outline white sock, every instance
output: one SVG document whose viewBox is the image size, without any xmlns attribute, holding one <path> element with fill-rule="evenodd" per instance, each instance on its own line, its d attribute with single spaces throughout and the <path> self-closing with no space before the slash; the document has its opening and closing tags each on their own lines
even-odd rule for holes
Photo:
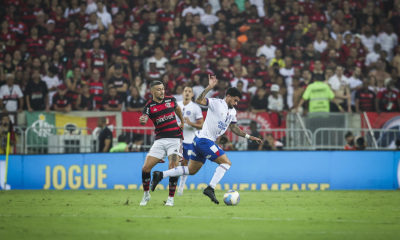
<svg viewBox="0 0 400 240">
<path fill-rule="evenodd" d="M 228 169 L 229 171 L 230 166 L 231 165 L 227 164 L 223 163 L 225 164 L 220 164 L 216 169 L 214 174 L 211 180 L 209 185 L 213 188 L 217 187 L 216 186 L 220 181 L 226 172 Z"/>
<path fill-rule="evenodd" d="M 189 171 L 188 166 L 178 166 L 178 167 L 164 171 L 163 172 L 163 178 L 170 177 L 174 177 L 178 176 L 189 175 Z"/>
<path fill-rule="evenodd" d="M 180 181 L 179 186 L 178 188 L 182 188 L 183 190 L 187 177 L 187 175 L 183 175 L 185 176 L 182 176 Z"/>
</svg>

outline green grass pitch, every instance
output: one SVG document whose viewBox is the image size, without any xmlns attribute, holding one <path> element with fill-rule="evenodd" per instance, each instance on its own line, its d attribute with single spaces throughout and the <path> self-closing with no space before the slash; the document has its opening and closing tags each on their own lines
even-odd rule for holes
<svg viewBox="0 0 400 240">
<path fill-rule="evenodd" d="M 152 193 L 152 199 L 146 207 L 138 207 L 143 193 L 138 190 L 77 190 L 73 191 L 19 190 L 11 191 L 0 191 L 0 239 L 125 239 L 144 240 L 161 239 L 165 240 L 178 239 L 290 239 L 400 239 L 400 191 L 241 191 L 241 202 L 236 206 L 215 205 L 198 190 L 186 190 L 183 196 L 175 196 L 175 207 L 162 206 L 169 192 L 159 189 Z M 217 196 L 222 203 L 223 191 L 216 191 Z"/>
</svg>

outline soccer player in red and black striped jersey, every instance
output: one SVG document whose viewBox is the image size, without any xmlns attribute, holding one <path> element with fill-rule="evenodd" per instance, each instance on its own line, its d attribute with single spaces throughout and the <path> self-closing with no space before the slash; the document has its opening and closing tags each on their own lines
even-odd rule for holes
<svg viewBox="0 0 400 240">
<path fill-rule="evenodd" d="M 140 202 L 140 206 L 145 206 L 150 199 L 149 186 L 151 178 L 151 170 L 158 162 L 162 162 L 166 155 L 168 156 L 169 164 L 169 169 L 173 168 L 178 165 L 179 160 L 182 155 L 182 133 L 184 122 L 182 112 L 174 97 L 170 96 L 165 96 L 165 91 L 164 84 L 160 81 L 154 81 L 150 83 L 152 98 L 144 107 L 143 114 L 139 119 L 141 124 L 144 126 L 150 117 L 155 127 L 156 138 L 146 157 L 146 159 L 142 168 L 142 179 L 144 194 L 142 201 Z M 178 177 L 171 177 L 169 180 L 169 196 L 165 204 L 167 206 L 173 206 L 174 202 L 174 198 Z M 179 126 L 176 117 L 177 115 L 182 123 Z"/>
</svg>

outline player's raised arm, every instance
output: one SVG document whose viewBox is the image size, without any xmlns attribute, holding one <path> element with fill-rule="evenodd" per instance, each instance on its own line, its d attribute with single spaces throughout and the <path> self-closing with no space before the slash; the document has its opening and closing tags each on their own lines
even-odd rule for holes
<svg viewBox="0 0 400 240">
<path fill-rule="evenodd" d="M 261 142 L 262 144 L 262 140 L 261 139 L 250 135 L 242 131 L 237 125 L 238 124 L 232 123 L 229 126 L 230 130 L 235 134 L 239 136 L 244 137 L 250 140 L 255 141 L 260 144 Z"/>
<path fill-rule="evenodd" d="M 208 85 L 198 97 L 197 96 L 196 103 L 198 104 L 206 106 L 207 105 L 207 101 L 205 97 L 207 93 L 215 87 L 218 82 L 217 77 L 213 75 L 214 76 L 209 75 L 208 77 L 209 79 L 209 83 Z"/>
</svg>

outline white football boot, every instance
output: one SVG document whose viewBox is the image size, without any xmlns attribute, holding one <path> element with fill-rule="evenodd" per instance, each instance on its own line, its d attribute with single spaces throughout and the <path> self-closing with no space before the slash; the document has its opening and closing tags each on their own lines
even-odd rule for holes
<svg viewBox="0 0 400 240">
<path fill-rule="evenodd" d="M 140 203 L 140 206 L 146 206 L 149 201 L 151 197 L 150 193 L 148 192 L 150 191 L 146 191 L 145 190 L 144 195 Z"/>
<path fill-rule="evenodd" d="M 168 197 L 167 201 L 165 202 L 165 206 L 174 206 L 174 198 L 172 197 Z"/>
</svg>

